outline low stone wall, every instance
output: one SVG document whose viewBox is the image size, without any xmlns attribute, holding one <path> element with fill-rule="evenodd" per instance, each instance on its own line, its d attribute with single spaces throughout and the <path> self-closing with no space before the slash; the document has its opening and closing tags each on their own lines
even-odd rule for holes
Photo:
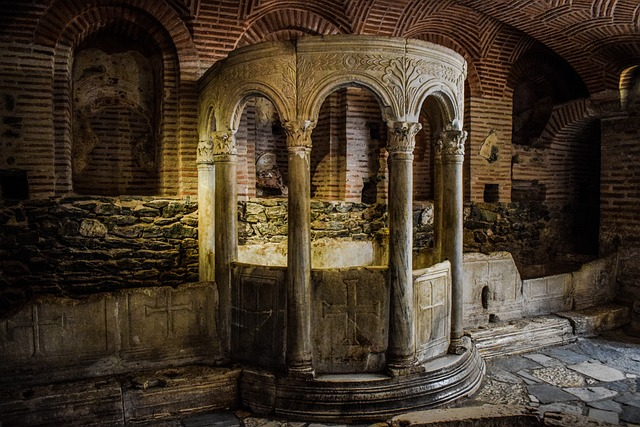
<svg viewBox="0 0 640 427">
<path fill-rule="evenodd" d="M 22 301 L 40 294 L 60 296 L 79 295 L 137 287 L 173 286 L 198 280 L 197 229 L 197 205 L 188 199 L 161 199 L 146 197 L 95 198 L 75 197 L 71 198 L 25 201 L 0 207 L 0 314 L 20 307 Z"/>
</svg>

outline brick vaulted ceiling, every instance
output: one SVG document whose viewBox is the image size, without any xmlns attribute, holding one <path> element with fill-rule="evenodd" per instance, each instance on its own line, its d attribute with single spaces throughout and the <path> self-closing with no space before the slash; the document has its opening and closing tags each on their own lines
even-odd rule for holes
<svg viewBox="0 0 640 427">
<path fill-rule="evenodd" d="M 190 32 L 197 57 L 189 60 L 191 64 L 199 63 L 201 72 L 234 48 L 260 41 L 294 37 L 306 34 L 355 33 L 420 38 L 449 46 L 464 55 L 470 62 L 470 83 L 476 67 L 485 78 L 496 62 L 503 64 L 513 63 L 538 40 L 566 60 L 583 80 L 590 93 L 617 88 L 621 72 L 626 68 L 640 64 L 640 0 L 280 0 L 37 0 L 26 2 L 22 0 L 0 0 L 0 39 L 17 40 L 20 36 L 35 35 L 36 44 L 44 44 L 42 37 L 50 37 L 55 44 L 56 32 L 60 33 L 85 11 L 114 7 L 143 10 L 159 19 L 170 33 L 178 33 L 180 26 Z M 183 43 L 186 37 L 178 36 L 173 39 Z M 179 54 L 186 51 L 178 46 Z"/>
</svg>

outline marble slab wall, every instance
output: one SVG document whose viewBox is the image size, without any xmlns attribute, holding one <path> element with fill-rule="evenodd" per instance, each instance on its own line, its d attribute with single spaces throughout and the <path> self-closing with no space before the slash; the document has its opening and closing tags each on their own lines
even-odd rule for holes
<svg viewBox="0 0 640 427">
<path fill-rule="evenodd" d="M 425 362 L 432 358 L 445 353 L 449 345 L 449 334 L 451 326 L 451 280 L 450 263 L 447 261 L 425 269 L 414 271 L 414 294 L 416 311 L 416 344 L 418 360 Z"/>
<path fill-rule="evenodd" d="M 192 284 L 176 287 L 139 288 L 112 293 L 96 294 L 84 299 L 53 297 L 38 298 L 26 304 L 13 315 L 0 321 L 0 351 L 4 362 L 0 368 L 0 376 L 9 376 L 20 370 L 24 373 L 45 371 L 51 376 L 59 375 L 66 379 L 103 375 L 126 371 L 128 366 L 146 367 L 214 360 L 219 356 L 215 319 L 215 289 L 210 284 Z"/>
</svg>

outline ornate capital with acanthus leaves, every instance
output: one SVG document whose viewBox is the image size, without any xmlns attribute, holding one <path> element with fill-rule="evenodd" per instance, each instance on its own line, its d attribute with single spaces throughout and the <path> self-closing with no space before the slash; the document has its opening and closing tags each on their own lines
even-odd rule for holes
<svg viewBox="0 0 640 427">
<path fill-rule="evenodd" d="M 235 135 L 235 131 L 217 131 L 213 133 L 214 151 L 214 155 L 236 155 L 237 151 Z"/>
<path fill-rule="evenodd" d="M 214 153 L 213 148 L 213 140 L 209 139 L 207 140 L 203 140 L 199 141 L 197 149 L 197 164 L 213 164 L 214 160 L 213 157 Z"/>
<path fill-rule="evenodd" d="M 287 137 L 287 148 L 297 148 L 301 147 L 310 149 L 312 145 L 311 136 L 312 130 L 316 127 L 316 122 L 311 120 L 301 120 L 297 121 L 284 121 L 282 124 L 285 130 Z"/>
<path fill-rule="evenodd" d="M 417 122 L 389 121 L 387 123 L 388 131 L 388 138 L 387 149 L 389 153 L 400 152 L 412 153 L 415 146 L 415 135 L 422 129 L 422 125 Z"/>
<path fill-rule="evenodd" d="M 439 138 L 436 144 L 436 154 L 440 155 L 449 156 L 455 155 L 464 156 L 465 149 L 464 145 L 467 137 L 467 132 L 460 129 L 455 129 L 449 124 L 440 134 Z"/>
</svg>

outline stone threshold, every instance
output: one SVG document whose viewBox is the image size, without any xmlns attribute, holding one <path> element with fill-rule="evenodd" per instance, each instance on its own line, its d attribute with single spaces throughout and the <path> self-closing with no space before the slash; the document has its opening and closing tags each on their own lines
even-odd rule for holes
<svg viewBox="0 0 640 427">
<path fill-rule="evenodd" d="M 547 347 L 566 344 L 576 341 L 580 337 L 591 337 L 596 336 L 605 331 L 621 327 L 630 322 L 630 308 L 619 304 L 607 304 L 605 305 L 571 311 L 565 311 L 554 314 L 491 324 L 478 328 L 467 330 L 467 334 L 471 337 L 482 357 L 489 359 L 496 357 L 524 353 Z"/>
</svg>

